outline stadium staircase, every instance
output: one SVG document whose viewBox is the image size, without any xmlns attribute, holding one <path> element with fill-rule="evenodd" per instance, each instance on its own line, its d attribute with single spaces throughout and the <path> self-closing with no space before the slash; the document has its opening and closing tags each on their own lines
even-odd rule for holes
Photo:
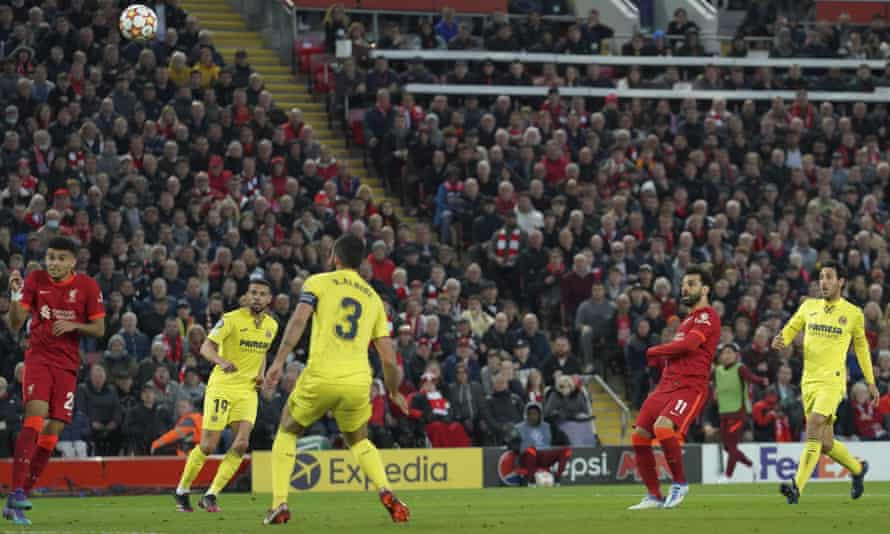
<svg viewBox="0 0 890 534">
<path fill-rule="evenodd" d="M 305 122 L 312 126 L 317 139 L 331 150 L 333 155 L 339 160 L 346 160 L 351 171 L 360 177 L 361 183 L 370 185 L 378 203 L 385 198 L 391 201 L 402 221 L 413 224 L 414 218 L 406 216 L 399 199 L 385 194 L 381 180 L 370 175 L 364 165 L 361 153 L 356 153 L 347 148 L 343 132 L 330 129 L 324 104 L 318 101 L 308 92 L 305 80 L 299 80 L 291 71 L 290 66 L 282 65 L 276 51 L 266 48 L 259 34 L 248 29 L 238 12 L 222 0 L 183 0 L 180 4 L 188 13 L 197 17 L 201 28 L 212 31 L 214 44 L 227 63 L 234 63 L 234 54 L 240 48 L 247 49 L 250 66 L 263 76 L 266 88 L 273 94 L 275 103 L 285 111 L 297 106 L 303 111 Z M 629 433 L 621 438 L 621 411 L 608 394 L 595 382 L 590 382 L 589 389 L 599 437 L 605 445 L 629 445 Z M 623 384 L 611 384 L 619 394 L 623 393 Z"/>
<path fill-rule="evenodd" d="M 339 161 L 346 161 L 351 172 L 360 178 L 361 183 L 371 187 L 375 201 L 378 205 L 386 198 L 393 204 L 396 213 L 403 222 L 413 225 L 415 219 L 406 215 L 399 199 L 393 196 L 386 196 L 381 179 L 370 176 L 364 165 L 361 153 L 356 153 L 347 148 L 344 133 L 330 129 L 324 104 L 309 94 L 306 82 L 296 79 L 289 66 L 282 65 L 277 52 L 266 48 L 259 33 L 250 31 L 238 12 L 222 0 L 182 0 L 179 5 L 190 14 L 197 17 L 201 28 L 213 32 L 213 43 L 228 64 L 233 63 L 235 52 L 243 48 L 248 52 L 248 61 L 252 68 L 263 76 L 266 89 L 272 93 L 276 105 L 286 111 L 295 107 L 303 111 L 304 121 L 311 126 L 317 140 L 331 150 L 332 155 Z"/>
<path fill-rule="evenodd" d="M 592 406 L 592 412 L 595 417 L 596 428 L 598 436 L 603 445 L 630 445 L 630 434 L 637 412 L 632 410 L 626 434 L 622 439 L 621 433 L 622 427 L 621 410 L 603 388 L 595 381 L 589 381 L 588 390 Z M 620 398 L 626 398 L 622 380 L 611 380 L 609 384 Z"/>
</svg>

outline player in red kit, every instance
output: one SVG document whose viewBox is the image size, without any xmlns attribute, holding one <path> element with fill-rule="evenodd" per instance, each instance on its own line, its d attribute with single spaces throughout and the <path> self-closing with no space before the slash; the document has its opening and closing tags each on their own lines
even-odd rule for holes
<svg viewBox="0 0 890 534">
<path fill-rule="evenodd" d="M 712 284 L 710 272 L 702 266 L 696 265 L 688 267 L 682 281 L 681 301 L 689 310 L 689 314 L 680 325 L 672 342 L 650 347 L 647 351 L 647 358 L 651 360 L 663 358 L 666 363 L 658 385 L 641 407 L 632 437 L 638 471 L 648 490 L 648 494 L 640 503 L 629 508 L 633 510 L 677 507 L 688 493 L 682 458 L 682 442 L 689 425 L 698 415 L 707 399 L 712 361 L 720 338 L 721 322 L 715 310 L 710 306 L 708 297 Z M 661 493 L 652 446 L 653 437 L 659 441 L 672 474 L 673 484 L 666 500 Z"/>
<path fill-rule="evenodd" d="M 9 322 L 13 331 L 18 331 L 31 315 L 29 348 L 26 353 L 23 379 L 24 423 L 15 445 L 11 489 L 4 511 L 4 517 L 19 525 L 31 525 L 23 511 L 32 508 L 27 496 L 46 465 L 65 425 L 71 421 L 77 384 L 77 371 L 80 365 L 79 345 L 81 336 L 100 337 L 104 335 L 104 308 L 101 292 L 96 282 L 88 276 L 74 273 L 77 249 L 73 241 L 63 236 L 50 240 L 45 256 L 46 270 L 32 271 L 23 282 L 20 272 L 12 271 L 9 277 L 11 296 Z"/>
</svg>

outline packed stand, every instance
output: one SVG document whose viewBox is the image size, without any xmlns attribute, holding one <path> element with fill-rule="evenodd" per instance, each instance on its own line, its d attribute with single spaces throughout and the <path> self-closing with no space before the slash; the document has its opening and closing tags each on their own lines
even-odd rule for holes
<svg viewBox="0 0 890 534">
<path fill-rule="evenodd" d="M 671 339 L 683 310 L 677 299 L 683 273 L 689 263 L 710 262 L 716 275 L 711 297 L 724 325 L 721 352 L 727 352 L 726 370 L 740 361 L 751 374 L 745 384 L 751 437 L 763 441 L 800 440 L 804 414 L 800 399 L 801 347 L 776 352 L 769 343 L 805 296 L 820 296 L 814 270 L 825 259 L 835 258 L 849 270 L 846 297 L 865 310 L 868 337 L 883 399 L 876 410 L 864 401 L 859 365 L 849 359 L 849 396 L 841 408 L 836 433 L 856 439 L 882 439 L 890 428 L 890 311 L 885 276 L 889 264 L 886 189 L 890 186 L 886 105 L 810 103 L 806 88 L 866 93 L 890 82 L 890 76 L 863 67 L 847 77 L 836 69 L 804 75 L 800 68 L 721 69 L 703 62 L 703 69 L 610 69 L 594 64 L 583 69 L 549 64 L 391 61 L 356 56 L 346 59 L 336 82 L 336 100 L 357 107 L 366 101 L 363 123 L 353 122 L 350 129 L 361 131 L 370 162 L 390 190 L 431 218 L 439 244 L 394 250 L 395 286 L 404 296 L 405 337 L 416 333 L 432 311 L 437 315 L 434 339 L 440 337 L 444 282 L 453 283 L 460 297 L 446 291 L 445 314 L 469 319 L 466 327 L 480 351 L 468 358 L 471 383 L 477 366 L 483 394 L 488 392 L 490 346 L 503 347 L 519 372 L 533 366 L 548 387 L 558 381 L 555 372 L 571 375 L 600 374 L 625 391 L 631 407 L 638 408 L 659 375 L 645 360 L 646 347 Z M 391 23 L 375 48 L 467 49 L 507 51 L 590 51 L 612 33 L 596 13 L 552 40 L 537 12 L 518 22 L 496 12 L 480 33 L 445 9 L 437 23 L 417 28 L 418 39 Z M 620 88 L 669 88 L 684 82 L 698 89 L 796 89 L 794 101 L 744 102 L 734 106 L 717 97 L 711 101 L 622 100 Z M 551 88 L 546 99 L 474 96 L 412 95 L 401 88 L 412 82 L 495 85 L 537 85 Z M 651 41 L 639 34 L 621 48 L 626 55 L 703 55 L 690 40 L 671 48 L 661 31 Z M 715 398 L 691 433 L 692 440 L 718 439 L 720 410 Z M 603 98 L 561 98 L 559 87 L 615 87 L 617 92 Z M 356 28 L 336 5 L 328 12 L 327 26 Z M 515 353 L 520 337 L 531 346 L 528 359 Z M 437 262 L 445 269 L 427 282 L 429 267 Z M 415 348 L 422 362 L 428 361 L 422 337 Z M 521 410 L 503 406 L 516 422 Z M 454 250 L 461 251 L 460 268 L 452 262 Z M 537 386 L 530 370 L 525 389 Z M 433 242 L 423 231 L 418 240 Z"/>
<path fill-rule="evenodd" d="M 277 296 L 271 311 L 280 321 L 286 320 L 308 272 L 322 270 L 329 240 L 320 242 L 321 231 L 341 232 L 322 206 L 301 214 L 322 187 L 322 177 L 310 178 L 310 168 L 331 177 L 346 171 L 341 167 L 332 168 L 295 109 L 288 114 L 276 106 L 242 49 L 228 65 L 206 31 L 173 0 L 147 2 L 160 16 L 158 39 L 145 45 L 122 40 L 117 27 L 118 15 L 127 2 L 70 0 L 51 3 L 17 0 L 0 5 L 0 100 L 4 102 L 0 156 L 0 264 L 4 291 L 0 298 L 2 358 L 0 456 L 10 456 L 12 441 L 22 426 L 22 360 L 29 338 L 9 330 L 7 275 L 13 268 L 26 273 L 39 268 L 47 241 L 58 235 L 70 236 L 80 245 L 78 269 L 97 278 L 107 310 L 105 339 L 84 341 L 73 422 L 63 432 L 56 452 L 64 456 L 135 454 L 182 454 L 199 441 L 204 390 L 211 368 L 198 352 L 207 332 L 225 312 L 236 308 L 252 273 L 260 269 L 271 280 Z M 286 393 L 292 389 L 299 366 L 292 365 L 279 390 L 262 391 L 254 446 L 269 449 Z"/>
</svg>

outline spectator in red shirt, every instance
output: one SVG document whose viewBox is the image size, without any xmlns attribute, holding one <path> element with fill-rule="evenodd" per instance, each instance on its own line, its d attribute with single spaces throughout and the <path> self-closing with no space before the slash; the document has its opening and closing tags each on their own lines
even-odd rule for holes
<svg viewBox="0 0 890 534">
<path fill-rule="evenodd" d="M 223 196 L 227 194 L 227 184 L 232 175 L 231 171 L 224 169 L 224 162 L 222 157 L 218 155 L 214 155 L 210 157 L 208 174 L 210 181 L 210 188 Z"/>
<path fill-rule="evenodd" d="M 372 248 L 372 252 L 367 259 L 373 270 L 373 278 L 390 287 L 393 281 L 393 274 L 396 268 L 395 264 L 387 255 L 386 244 L 381 240 L 373 243 Z"/>
<path fill-rule="evenodd" d="M 546 180 L 549 185 L 554 187 L 559 185 L 565 180 L 566 174 L 566 167 L 570 162 L 568 155 L 560 148 L 556 141 L 550 140 L 545 144 L 545 156 L 541 161 L 546 170 Z"/>
<path fill-rule="evenodd" d="M 869 441 L 890 439 L 890 435 L 885 427 L 879 411 L 871 401 L 867 386 L 862 382 L 858 382 L 852 387 L 851 394 L 851 403 L 856 431 L 857 436 L 861 439 Z"/>
<path fill-rule="evenodd" d="M 587 257 L 583 254 L 577 254 L 574 258 L 572 271 L 563 276 L 560 283 L 560 287 L 563 315 L 563 324 L 574 321 L 576 311 L 579 305 L 587 298 L 591 295 L 591 291 L 596 279 L 589 266 Z"/>
</svg>

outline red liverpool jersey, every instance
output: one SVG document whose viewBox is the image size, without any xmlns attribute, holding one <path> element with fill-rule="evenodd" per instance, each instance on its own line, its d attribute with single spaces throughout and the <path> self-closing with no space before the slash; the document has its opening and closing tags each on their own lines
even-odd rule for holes
<svg viewBox="0 0 890 534">
<path fill-rule="evenodd" d="M 721 336 L 721 320 L 712 307 L 706 307 L 691 312 L 679 326 L 675 335 L 674 341 L 685 339 L 689 336 L 696 336 L 700 342 L 690 351 L 686 355 L 667 359 L 665 368 L 660 382 L 667 385 L 675 383 L 685 386 L 706 386 L 709 382 L 712 363 Z"/>
<path fill-rule="evenodd" d="M 26 360 L 43 362 L 62 369 L 77 371 L 81 362 L 79 351 L 80 334 L 76 330 L 59 336 L 53 335 L 52 326 L 54 322 L 63 320 L 85 324 L 105 316 L 105 312 L 101 292 L 95 280 L 88 276 L 80 274 L 73 274 L 68 278 L 60 282 L 54 282 L 45 269 L 31 272 L 25 279 L 21 304 L 31 315 L 29 348 L 26 354 Z"/>
</svg>

